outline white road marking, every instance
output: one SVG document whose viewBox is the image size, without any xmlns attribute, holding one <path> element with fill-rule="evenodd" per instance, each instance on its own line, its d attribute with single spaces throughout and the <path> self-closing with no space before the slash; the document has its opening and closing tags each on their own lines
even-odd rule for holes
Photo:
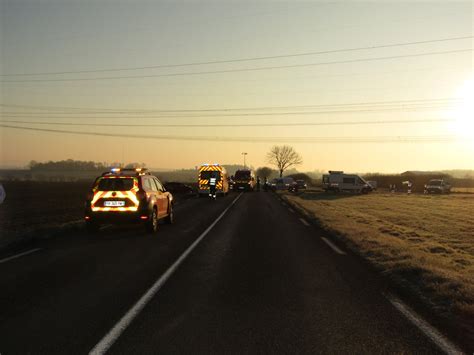
<svg viewBox="0 0 474 355">
<path fill-rule="evenodd" d="M 7 262 L 14 259 L 27 255 L 31 254 L 40 250 L 42 249 L 40 248 L 36 248 L 22 253 L 11 256 L 0 260 L 0 264 L 3 263 Z"/>
<path fill-rule="evenodd" d="M 395 308 L 399 311 L 410 321 L 419 329 L 430 339 L 443 351 L 447 354 L 464 354 L 456 345 L 452 343 L 436 329 L 423 319 L 417 314 L 409 307 L 396 297 L 390 294 L 383 294 Z"/>
<path fill-rule="evenodd" d="M 224 211 L 219 216 L 186 250 L 171 266 L 148 290 L 135 304 L 132 308 L 128 310 L 125 314 L 119 321 L 95 346 L 89 353 L 90 355 L 101 354 L 105 354 L 143 309 L 161 288 L 193 250 L 223 217 L 242 195 L 241 192 Z"/>
<path fill-rule="evenodd" d="M 300 219 L 301 223 L 305 225 L 306 226 L 310 226 L 310 225 L 305 219 L 301 218 Z"/>
<path fill-rule="evenodd" d="M 295 211 L 291 208 L 289 208 L 289 210 L 291 213 L 295 213 Z"/>
<path fill-rule="evenodd" d="M 339 248 L 329 240 L 327 238 L 323 237 L 321 238 L 332 250 L 341 255 L 346 255 L 346 253 Z"/>
</svg>

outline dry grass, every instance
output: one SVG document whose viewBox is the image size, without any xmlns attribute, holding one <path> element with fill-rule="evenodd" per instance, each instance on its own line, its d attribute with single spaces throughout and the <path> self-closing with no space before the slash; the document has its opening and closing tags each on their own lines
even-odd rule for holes
<svg viewBox="0 0 474 355">
<path fill-rule="evenodd" d="M 474 344 L 474 195 L 464 194 L 440 195 L 414 195 L 381 193 L 365 195 L 333 195 L 315 191 L 309 191 L 298 196 L 285 193 L 285 198 L 311 216 L 317 219 L 323 227 L 337 234 L 350 246 L 398 284 L 417 296 L 421 301 L 440 316 L 456 323 L 469 339 L 469 343 Z"/>
<path fill-rule="evenodd" d="M 453 187 L 452 190 L 452 192 L 461 193 L 474 193 L 474 188 L 472 187 Z"/>
</svg>

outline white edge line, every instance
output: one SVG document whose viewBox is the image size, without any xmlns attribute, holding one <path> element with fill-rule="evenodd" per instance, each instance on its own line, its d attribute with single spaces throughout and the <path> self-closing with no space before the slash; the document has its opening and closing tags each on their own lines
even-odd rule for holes
<svg viewBox="0 0 474 355">
<path fill-rule="evenodd" d="M 27 255 L 31 254 L 40 250 L 42 249 L 40 248 L 36 248 L 22 253 L 11 256 L 0 260 L 0 263 L 4 263 L 17 258 Z"/>
<path fill-rule="evenodd" d="M 301 223 L 305 225 L 306 226 L 310 226 L 310 225 L 305 219 L 301 218 L 300 219 Z"/>
<path fill-rule="evenodd" d="M 200 242 L 205 237 L 242 195 L 242 193 L 233 200 L 233 201 L 219 216 L 185 251 L 149 289 L 125 314 L 114 326 L 94 347 L 89 353 L 90 355 L 105 354 L 136 317 L 154 296 L 177 269 L 180 265 Z"/>
<path fill-rule="evenodd" d="M 331 242 L 331 241 L 324 237 L 321 237 L 321 238 L 332 250 L 341 255 L 346 255 L 346 253 L 339 248 Z"/>
<path fill-rule="evenodd" d="M 464 352 L 460 350 L 457 346 L 452 343 L 436 329 L 423 319 L 417 314 L 411 308 L 405 304 L 398 298 L 390 294 L 383 294 L 393 306 L 418 328 L 432 341 L 443 351 L 447 354 L 463 354 Z"/>
</svg>

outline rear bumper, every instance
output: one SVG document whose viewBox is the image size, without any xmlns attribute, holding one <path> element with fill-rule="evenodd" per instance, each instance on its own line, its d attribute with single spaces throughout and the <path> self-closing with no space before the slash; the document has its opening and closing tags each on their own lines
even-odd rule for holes
<svg viewBox="0 0 474 355">
<path fill-rule="evenodd" d="M 150 213 L 147 211 L 125 212 L 120 212 L 116 211 L 112 212 L 111 211 L 103 212 L 99 212 L 85 211 L 85 220 L 87 221 L 101 223 L 136 223 L 145 222 L 149 217 Z M 145 216 L 147 218 L 141 218 Z"/>
<path fill-rule="evenodd" d="M 234 187 L 233 189 L 237 191 L 238 190 L 251 190 L 252 188 L 250 184 L 244 183 L 236 183 L 235 185 L 234 183 Z"/>
</svg>

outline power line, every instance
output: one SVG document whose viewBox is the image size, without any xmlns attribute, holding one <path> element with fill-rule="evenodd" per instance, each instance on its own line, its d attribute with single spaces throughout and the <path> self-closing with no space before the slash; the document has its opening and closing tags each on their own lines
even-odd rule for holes
<svg viewBox="0 0 474 355">
<path fill-rule="evenodd" d="M 401 105 L 444 104 L 459 102 L 460 98 L 449 98 L 420 99 L 408 100 L 377 101 L 369 102 L 361 102 L 336 104 L 314 105 L 279 106 L 250 107 L 238 108 L 217 108 L 195 109 L 177 109 L 147 110 L 141 109 L 137 110 L 120 108 L 121 109 L 103 108 L 67 107 L 49 106 L 16 105 L 14 104 L 0 104 L 1 107 L 7 107 L 25 109 L 50 110 L 91 111 L 91 113 L 139 113 L 157 113 L 200 112 L 216 112 L 249 111 L 270 110 L 293 109 L 327 108 L 336 107 L 372 106 Z"/>
<path fill-rule="evenodd" d="M 133 123 L 134 124 L 97 123 L 89 122 L 85 123 L 59 122 L 43 121 L 39 122 L 33 121 L 5 120 L 1 120 L 0 123 L 30 124 L 39 125 L 79 126 L 106 127 L 114 127 L 118 128 L 123 127 L 134 127 L 141 128 L 145 127 L 174 128 L 208 128 L 261 127 L 293 127 L 316 126 L 330 126 L 353 125 L 373 125 L 396 124 L 419 123 L 452 122 L 455 120 L 449 119 L 439 119 L 434 118 L 430 119 L 418 119 L 396 120 L 379 120 L 357 121 L 308 122 L 286 123 L 257 123 L 239 124 L 241 123 L 231 124 L 141 124 Z"/>
<path fill-rule="evenodd" d="M 442 42 L 469 39 L 474 38 L 474 36 L 463 36 L 461 37 L 456 37 L 410 42 L 406 42 L 382 45 L 359 47 L 322 51 L 316 51 L 292 54 L 243 58 L 236 59 L 207 61 L 176 64 L 157 65 L 137 67 L 131 67 L 108 69 L 95 69 L 89 70 L 67 71 L 48 72 L 22 73 L 0 74 L 0 76 L 9 77 L 48 75 L 81 74 L 86 73 L 109 72 L 124 71 L 143 70 L 150 69 L 171 68 L 206 65 L 230 63 L 254 61 L 286 58 L 306 56 L 326 54 L 366 50 L 404 46 Z"/>
<path fill-rule="evenodd" d="M 176 119 L 183 118 L 212 118 L 235 117 L 258 117 L 291 116 L 309 116 L 314 115 L 349 114 L 368 113 L 381 112 L 416 112 L 422 110 L 441 110 L 449 108 L 451 106 L 441 106 L 408 107 L 387 107 L 370 109 L 344 110 L 310 111 L 279 112 L 253 113 L 228 113 L 216 114 L 194 115 L 172 115 L 146 116 L 134 114 L 127 114 L 127 116 L 118 117 L 116 113 L 114 116 L 97 116 L 97 114 L 85 114 L 72 116 L 70 113 L 68 116 L 57 116 L 51 117 L 51 113 L 33 114 L 2 114 L 1 117 L 6 118 L 43 118 L 68 119 L 96 118 L 109 119 L 131 118 L 138 119 L 164 119 L 171 118 Z"/>
<path fill-rule="evenodd" d="M 31 131 L 55 133 L 94 136 L 124 138 L 135 138 L 142 139 L 165 140 L 192 141 L 234 142 L 282 142 L 305 143 L 425 143 L 448 142 L 452 142 L 456 140 L 456 136 L 397 136 L 351 137 L 232 137 L 210 136 L 185 136 L 161 135 L 116 134 L 112 133 L 95 132 L 73 131 L 65 130 L 15 126 L 0 124 L 0 127 L 11 129 Z"/>
<path fill-rule="evenodd" d="M 150 75 L 122 76 L 99 77 L 87 78 L 72 78 L 50 79 L 38 79 L 16 80 L 2 80 L 0 83 L 23 83 L 46 82 L 60 82 L 83 81 L 108 80 L 127 79 L 150 78 L 164 77 L 187 76 L 231 73 L 282 69 L 299 68 L 315 66 L 364 62 L 385 60 L 407 58 L 458 53 L 471 52 L 472 48 L 467 49 L 463 49 L 434 52 L 429 52 L 416 54 L 400 55 L 381 57 L 367 58 L 338 61 L 334 61 L 314 63 L 274 66 L 248 68 L 221 70 L 178 73 L 174 73 Z"/>
</svg>

